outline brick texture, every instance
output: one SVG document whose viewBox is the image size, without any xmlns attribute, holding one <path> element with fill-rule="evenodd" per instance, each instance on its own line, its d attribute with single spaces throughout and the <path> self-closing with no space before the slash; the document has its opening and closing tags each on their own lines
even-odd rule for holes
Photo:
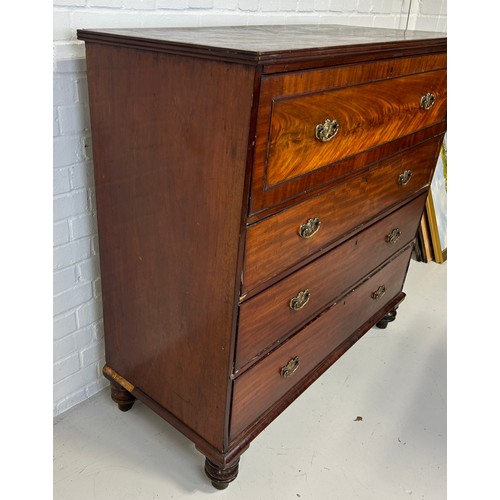
<svg viewBox="0 0 500 500">
<path fill-rule="evenodd" d="M 102 311 L 98 257 L 96 250 L 97 229 L 93 198 L 93 182 L 89 114 L 85 67 L 84 60 L 61 60 L 55 62 L 54 70 L 53 111 L 54 120 L 53 125 L 53 216 L 54 220 L 53 243 L 53 287 L 54 341 L 53 348 L 54 414 L 58 414 L 89 397 L 106 385 L 100 371 L 104 358 L 104 350 L 102 328 Z M 54 4 L 69 6 L 71 2 L 58 0 Z M 73 7 L 85 7 L 85 3 L 75 1 Z M 67 9 L 68 18 L 72 11 Z"/>
<path fill-rule="evenodd" d="M 58 415 L 106 387 L 108 383 L 101 377 L 104 360 L 104 341 L 98 253 L 97 223 L 95 209 L 88 100 L 83 43 L 76 40 L 76 28 L 89 28 L 267 24 L 323 24 L 330 23 L 446 31 L 446 0 L 283 0 L 53 0 L 54 71 L 53 76 L 53 201 L 54 324 L 53 332 L 54 342 L 54 414 Z"/>
</svg>

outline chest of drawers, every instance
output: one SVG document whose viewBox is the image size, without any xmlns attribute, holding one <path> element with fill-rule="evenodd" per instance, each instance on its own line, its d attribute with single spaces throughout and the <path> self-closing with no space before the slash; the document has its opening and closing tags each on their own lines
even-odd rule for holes
<svg viewBox="0 0 500 500">
<path fill-rule="evenodd" d="M 105 375 L 110 381 L 112 397 L 125 412 L 138 399 L 187 436 L 206 457 L 205 471 L 215 487 L 223 489 L 237 476 L 240 456 L 258 434 L 375 324 L 383 328 L 396 317 L 415 236 L 446 125 L 446 38 L 432 33 L 335 26 L 268 26 L 211 28 L 80 30 L 77 37 L 86 43 L 101 269 L 106 356 Z"/>
</svg>

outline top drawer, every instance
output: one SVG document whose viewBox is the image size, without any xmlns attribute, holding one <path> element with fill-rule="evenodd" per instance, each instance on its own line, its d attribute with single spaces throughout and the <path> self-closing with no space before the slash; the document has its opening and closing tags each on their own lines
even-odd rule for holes
<svg viewBox="0 0 500 500">
<path fill-rule="evenodd" d="M 299 97 L 273 101 L 268 146 L 266 176 L 267 184 L 271 186 L 304 174 L 365 150 L 393 140 L 444 120 L 446 113 L 446 72 L 442 70 L 329 91 Z"/>
<path fill-rule="evenodd" d="M 361 64 L 262 76 L 256 126 L 250 208 L 249 215 L 251 222 L 272 213 L 287 200 L 303 197 L 340 179 L 354 174 L 367 164 L 382 160 L 400 150 L 408 148 L 444 133 L 446 126 L 446 54 L 437 54 L 421 57 L 394 59 Z"/>
</svg>

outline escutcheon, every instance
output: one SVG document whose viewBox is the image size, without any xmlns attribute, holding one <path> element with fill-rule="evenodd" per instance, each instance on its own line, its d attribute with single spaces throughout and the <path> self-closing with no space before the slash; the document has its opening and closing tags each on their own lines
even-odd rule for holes
<svg viewBox="0 0 500 500">
<path fill-rule="evenodd" d="M 388 243 L 393 244 L 397 242 L 401 235 L 402 234 L 400 229 L 398 228 L 394 228 L 390 233 L 386 235 L 385 241 Z"/>
<path fill-rule="evenodd" d="M 308 239 L 315 235 L 320 228 L 321 222 L 319 217 L 309 218 L 308 221 L 300 226 L 298 233 L 301 238 Z"/>
<path fill-rule="evenodd" d="M 385 285 L 382 285 L 378 287 L 378 289 L 371 294 L 372 299 L 376 300 L 380 300 L 385 294 L 386 293 L 386 289 Z"/>
<path fill-rule="evenodd" d="M 428 93 L 421 97 L 420 103 L 420 107 L 425 110 L 429 110 L 434 104 L 436 100 L 435 95 L 431 93 Z"/>
<path fill-rule="evenodd" d="M 281 368 L 280 373 L 281 377 L 286 378 L 290 377 L 292 375 L 298 370 L 300 363 L 299 357 L 297 356 L 296 356 L 290 360 L 285 366 Z"/>
<path fill-rule="evenodd" d="M 413 174 L 411 170 L 406 170 L 401 174 L 399 175 L 398 180 L 398 184 L 402 186 L 406 185 L 411 179 Z"/>
<path fill-rule="evenodd" d="M 309 301 L 311 296 L 310 292 L 307 288 L 306 290 L 300 291 L 296 296 L 291 299 L 289 304 L 290 308 L 296 311 L 297 311 L 303 308 Z"/>
<path fill-rule="evenodd" d="M 339 123 L 335 120 L 325 119 L 324 123 L 316 125 L 315 132 L 315 136 L 319 141 L 324 142 L 328 142 L 336 136 L 339 130 Z"/>
</svg>

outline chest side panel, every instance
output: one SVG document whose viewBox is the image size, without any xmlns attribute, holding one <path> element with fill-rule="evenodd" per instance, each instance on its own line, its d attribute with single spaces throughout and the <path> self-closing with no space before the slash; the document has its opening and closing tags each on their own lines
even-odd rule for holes
<svg viewBox="0 0 500 500">
<path fill-rule="evenodd" d="M 87 57 L 101 264 L 106 352 L 106 363 L 217 449 L 222 449 L 228 396 L 228 377 L 231 367 L 231 338 L 235 322 L 234 304 L 248 136 L 253 88 L 253 71 L 251 67 L 126 48 L 87 43 Z"/>
</svg>

